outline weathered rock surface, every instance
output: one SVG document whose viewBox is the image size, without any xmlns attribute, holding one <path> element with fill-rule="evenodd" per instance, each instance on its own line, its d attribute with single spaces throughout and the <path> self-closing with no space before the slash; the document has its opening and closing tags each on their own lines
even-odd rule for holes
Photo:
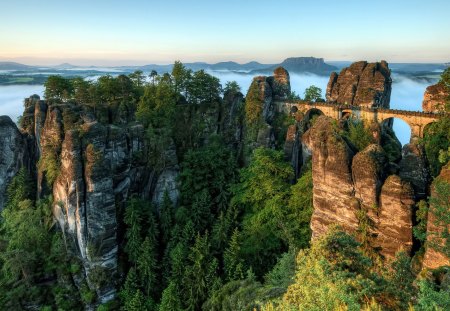
<svg viewBox="0 0 450 311">
<path fill-rule="evenodd" d="M 286 99 L 290 94 L 290 82 L 289 73 L 282 67 L 277 67 L 274 72 L 274 76 L 258 76 L 254 78 L 247 94 L 247 98 L 252 97 L 257 98 L 259 102 L 257 107 L 253 108 L 261 112 L 261 117 L 260 124 L 257 125 L 256 133 L 254 139 L 255 140 L 251 145 L 250 149 L 260 146 L 271 147 L 275 146 L 275 129 L 273 128 L 273 124 L 276 113 L 276 108 L 274 102 L 276 100 Z M 253 93 L 251 97 L 249 92 L 257 92 Z"/>
<path fill-rule="evenodd" d="M 311 221 L 312 237 L 316 238 L 326 233 L 328 227 L 334 224 L 338 224 L 351 232 L 355 231 L 358 226 L 358 221 L 355 212 L 359 205 L 356 199 L 352 196 L 354 189 L 352 181 L 351 166 L 351 162 L 354 154 L 345 141 L 337 132 L 333 125 L 332 121 L 327 117 L 319 116 L 313 126 L 303 135 L 302 140 L 311 151 L 312 155 L 313 199 L 314 210 Z"/>
<path fill-rule="evenodd" d="M 368 211 L 372 211 L 378 207 L 379 203 L 379 196 L 382 184 L 386 176 L 387 157 L 382 147 L 376 144 L 371 144 L 363 150 L 355 155 L 352 162 L 352 172 L 355 191 L 355 196 Z"/>
<path fill-rule="evenodd" d="M 445 228 L 445 223 L 439 220 L 446 216 L 448 221 L 448 214 L 450 211 L 450 199 L 448 195 L 450 179 L 450 163 L 443 167 L 438 177 L 434 180 L 431 191 L 431 196 L 432 198 L 428 214 L 427 229 L 427 239 L 425 245 L 425 253 L 423 263 L 423 268 L 435 269 L 444 266 L 450 266 L 450 258 L 442 251 L 446 249 L 448 255 L 449 241 L 445 241 L 442 237 L 442 233 L 446 230 L 447 234 L 450 230 L 450 225 L 447 224 L 447 228 Z M 436 189 L 437 183 L 447 183 L 447 186 L 440 186 L 448 191 L 440 194 Z"/>
<path fill-rule="evenodd" d="M 17 174 L 21 167 L 30 168 L 28 148 L 26 138 L 17 128 L 14 122 L 8 116 L 0 116 L 0 192 L 0 211 L 2 210 L 6 202 L 7 196 L 6 190 L 11 179 Z"/>
<path fill-rule="evenodd" d="M 423 111 L 427 112 L 431 112 L 435 113 L 444 111 L 445 107 L 445 103 L 450 101 L 450 93 L 443 83 L 437 83 L 426 88 L 423 99 L 422 106 Z"/>
<path fill-rule="evenodd" d="M 273 96 L 275 100 L 288 98 L 287 97 L 290 95 L 291 91 L 290 82 L 290 77 L 288 72 L 285 68 L 281 67 L 277 67 L 274 71 L 274 73 L 273 78 L 269 78 L 269 81 L 271 85 L 271 87 L 273 91 Z"/>
<path fill-rule="evenodd" d="M 402 152 L 402 158 L 399 164 L 399 176 L 404 180 L 410 182 L 414 190 L 415 196 L 417 201 L 422 199 L 426 199 L 428 192 L 428 187 L 430 180 L 430 176 L 425 151 L 422 145 L 416 144 L 408 144 L 403 147 Z"/>
<path fill-rule="evenodd" d="M 373 246 L 381 248 L 381 254 L 387 258 L 393 259 L 399 250 L 403 250 L 409 255 L 412 245 L 412 226 L 413 208 L 415 203 L 414 198 L 414 192 L 411 186 L 408 182 L 404 181 L 398 176 L 394 175 L 390 175 L 383 184 L 380 197 L 380 204 L 376 221 L 376 238 Z"/>
<path fill-rule="evenodd" d="M 314 125 L 302 136 L 302 141 L 312 153 L 313 186 L 313 203 L 314 209 L 311 221 L 312 235 L 313 239 L 325 234 L 330 226 L 338 225 L 351 233 L 356 233 L 360 229 L 362 218 L 368 218 L 372 224 L 368 231 L 371 245 L 380 249 L 380 254 L 389 259 L 393 258 L 398 250 L 403 249 L 409 253 L 412 245 L 412 226 L 414 198 L 414 191 L 408 182 L 395 175 L 387 176 L 388 157 L 381 146 L 377 144 L 370 145 L 360 152 L 355 154 L 345 140 L 340 135 L 337 127 L 329 117 L 321 116 L 316 119 Z"/>
<path fill-rule="evenodd" d="M 389 108 L 392 81 L 390 77 L 390 71 L 387 62 L 383 61 L 375 63 L 368 63 L 365 61 L 360 61 L 352 64 L 348 67 L 341 70 L 339 74 L 333 72 L 330 77 L 327 87 L 326 96 L 328 102 L 340 104 L 345 104 L 364 107 L 380 107 Z"/>
</svg>

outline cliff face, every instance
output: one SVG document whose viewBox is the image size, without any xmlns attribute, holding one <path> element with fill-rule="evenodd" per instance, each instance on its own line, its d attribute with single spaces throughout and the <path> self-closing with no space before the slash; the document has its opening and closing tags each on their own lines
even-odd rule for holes
<svg viewBox="0 0 450 311">
<path fill-rule="evenodd" d="M 311 151 L 312 157 L 313 181 L 313 201 L 314 209 L 311 221 L 311 227 L 314 239 L 327 232 L 330 226 L 339 225 L 349 232 L 356 233 L 361 231 L 365 221 L 371 224 L 368 233 L 372 247 L 380 247 L 380 253 L 385 257 L 390 259 L 394 257 L 396 252 L 401 249 L 410 252 L 412 245 L 412 226 L 414 199 L 414 193 L 410 184 L 396 175 L 387 176 L 388 158 L 380 145 L 374 144 L 355 154 L 345 140 L 340 135 L 336 124 L 328 117 L 320 116 L 313 125 L 303 136 L 302 140 Z"/>
<path fill-rule="evenodd" d="M 375 63 L 368 63 L 364 61 L 354 63 L 348 67 L 341 70 L 339 74 L 333 72 L 328 83 L 326 93 L 326 98 L 328 102 L 340 104 L 345 104 L 364 107 L 378 107 L 389 108 L 392 81 L 390 77 L 390 71 L 387 62 L 383 61 Z"/>
<path fill-rule="evenodd" d="M 17 174 L 21 167 L 30 168 L 30 155 L 28 151 L 28 146 L 26 138 L 17 128 L 14 122 L 8 116 L 0 116 L 0 195 L 0 213 L 6 203 L 7 195 L 6 191 L 9 183 L 13 177 Z"/>
<path fill-rule="evenodd" d="M 254 78 L 247 94 L 246 98 L 252 98 L 258 104 L 252 109 L 259 111 L 260 115 L 257 126 L 256 142 L 253 142 L 251 148 L 254 148 L 259 146 L 274 147 L 275 143 L 275 133 L 273 125 L 276 114 L 276 108 L 274 104 L 274 100 L 282 100 L 287 98 L 290 94 L 290 89 L 291 91 L 289 73 L 284 68 L 279 67 L 274 70 L 274 75 L 269 77 L 263 76 L 258 76 Z M 247 124 L 247 127 L 256 125 L 253 124 Z M 255 92 L 256 94 L 250 94 L 250 92 Z"/>
<path fill-rule="evenodd" d="M 450 101 L 450 94 L 449 90 L 445 87 L 443 83 L 436 83 L 438 84 L 428 86 L 425 91 L 422 106 L 423 111 L 428 112 L 443 112 L 445 109 L 445 103 Z"/>
<path fill-rule="evenodd" d="M 450 163 L 443 167 L 439 176 L 434 181 L 432 186 L 430 208 L 429 206 L 427 225 L 427 239 L 425 245 L 425 253 L 422 267 L 432 269 L 444 266 L 450 266 L 450 259 L 448 256 L 450 248 L 448 235 L 446 240 L 442 237 L 446 231 L 447 235 L 450 231 L 450 225 L 445 226 L 445 217 L 447 217 L 447 224 L 448 222 L 448 212 L 450 208 L 450 186 Z M 447 185 L 443 184 L 445 181 Z"/>
<path fill-rule="evenodd" d="M 146 148 L 144 140 L 144 130 L 141 125 L 132 123 L 118 126 L 97 121 L 90 108 L 70 103 L 47 103 L 34 98 L 26 100 L 23 124 L 24 135 L 28 135 L 37 152 L 37 161 L 33 164 L 38 168 L 37 175 L 38 198 L 50 194 L 54 195 L 53 213 L 69 242 L 73 242 L 74 249 L 78 250 L 78 255 L 82 261 L 87 281 L 90 282 L 90 271 L 102 269 L 114 279 L 116 274 L 118 245 L 116 236 L 117 228 L 117 208 L 121 207 L 132 193 L 149 198 L 152 185 L 157 184 L 158 178 L 140 159 Z M 110 282 L 107 286 L 99 287 L 90 283 L 92 289 L 96 290 L 100 301 L 109 301 L 115 294 L 114 282 Z"/>
</svg>

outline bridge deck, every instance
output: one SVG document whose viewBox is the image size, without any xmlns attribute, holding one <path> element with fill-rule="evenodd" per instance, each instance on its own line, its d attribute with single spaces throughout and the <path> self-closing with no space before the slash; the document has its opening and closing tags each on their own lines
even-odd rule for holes
<svg viewBox="0 0 450 311">
<path fill-rule="evenodd" d="M 313 108 L 320 107 L 333 108 L 339 110 L 345 110 L 362 111 L 384 113 L 401 115 L 408 116 L 420 116 L 424 117 L 437 119 L 445 115 L 448 115 L 448 113 L 438 113 L 418 111 L 403 110 L 397 109 L 375 108 L 362 107 L 358 106 L 347 105 L 326 103 L 327 102 L 315 102 L 293 101 L 284 101 L 280 103 L 296 106 L 302 106 L 306 108 Z"/>
</svg>

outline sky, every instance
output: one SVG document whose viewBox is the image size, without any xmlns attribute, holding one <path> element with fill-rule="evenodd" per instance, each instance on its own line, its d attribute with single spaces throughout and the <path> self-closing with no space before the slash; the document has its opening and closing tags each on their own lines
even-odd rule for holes
<svg viewBox="0 0 450 311">
<path fill-rule="evenodd" d="M 178 0 L 74 0 L 0 0 L 0 61 L 15 61 L 32 65 L 54 65 L 67 62 L 77 65 L 142 65 L 151 63 L 166 64 L 178 60 L 185 62 L 200 61 L 213 62 L 233 60 L 242 63 L 254 60 L 264 63 L 278 63 L 287 57 L 308 56 L 322 57 L 326 60 L 361 60 L 376 61 L 384 59 L 390 62 L 450 62 L 450 0 L 444 0 L 370 0 L 311 1 L 297 0 Z"/>
</svg>

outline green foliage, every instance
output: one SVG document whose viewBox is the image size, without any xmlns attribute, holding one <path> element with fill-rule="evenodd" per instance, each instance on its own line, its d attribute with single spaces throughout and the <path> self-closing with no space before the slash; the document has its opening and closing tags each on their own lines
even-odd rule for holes
<svg viewBox="0 0 450 311">
<path fill-rule="evenodd" d="M 426 238 L 427 228 L 428 210 L 429 208 L 427 202 L 424 200 L 422 200 L 417 203 L 416 220 L 417 223 L 413 228 L 414 237 L 416 238 L 423 243 L 425 242 Z"/>
<path fill-rule="evenodd" d="M 433 183 L 434 190 L 429 200 L 430 205 L 429 214 L 433 214 L 433 222 L 436 228 L 439 228 L 439 230 L 427 232 L 427 236 L 431 238 L 427 242 L 427 246 L 432 248 L 437 251 L 442 252 L 445 256 L 450 257 L 450 199 L 450 183 L 443 178 L 437 177 Z"/>
<path fill-rule="evenodd" d="M 431 173 L 434 177 L 438 175 L 443 165 L 446 164 L 440 161 L 440 155 L 444 152 L 448 151 L 450 147 L 450 116 L 443 116 L 437 121 L 432 123 L 425 128 L 423 142 L 430 167 Z"/>
<path fill-rule="evenodd" d="M 245 116 L 246 134 L 248 139 L 252 141 L 256 140 L 258 132 L 264 122 L 262 113 L 263 111 L 263 100 L 260 96 L 260 91 L 258 83 L 254 81 L 250 86 L 245 99 Z"/>
<path fill-rule="evenodd" d="M 418 282 L 419 292 L 417 302 L 415 306 L 415 310 L 420 311 L 429 311 L 427 310 L 439 311 L 450 310 L 450 288 L 440 288 L 430 281 L 428 280 L 422 280 Z"/>
<path fill-rule="evenodd" d="M 240 87 L 236 81 L 229 81 L 225 83 L 224 94 L 229 93 L 233 94 L 236 93 L 241 92 L 241 88 Z"/>
<path fill-rule="evenodd" d="M 371 275 L 367 273 L 371 262 L 357 249 L 358 243 L 351 237 L 341 231 L 335 231 L 313 244 L 311 250 L 305 251 L 300 251 L 297 257 L 297 263 L 296 282 L 290 286 L 283 298 L 281 309 L 310 310 L 335 310 L 343 307 L 349 310 L 360 310 L 363 301 L 376 293 L 374 289 L 375 285 Z"/>
<path fill-rule="evenodd" d="M 352 143 L 360 152 L 362 150 L 374 141 L 371 133 L 369 129 L 365 127 L 364 123 L 362 121 L 351 119 L 349 119 L 348 124 L 348 131 L 343 133 Z"/>
<path fill-rule="evenodd" d="M 25 167 L 22 167 L 17 174 L 11 181 L 8 187 L 7 192 L 7 200 L 5 210 L 9 208 L 10 209 L 16 209 L 21 201 L 33 198 L 35 190 L 33 186 L 33 182 L 30 177 Z"/>
<path fill-rule="evenodd" d="M 52 148 L 45 148 L 45 151 L 39 160 L 38 165 L 39 170 L 45 173 L 46 181 L 47 179 L 47 184 L 51 187 L 59 174 L 60 170 L 60 167 L 59 158 L 56 152 L 57 151 Z"/>
<path fill-rule="evenodd" d="M 45 89 L 44 91 L 44 95 L 46 99 L 55 99 L 66 100 L 70 98 L 73 94 L 73 86 L 70 80 L 57 75 L 53 75 L 48 77 L 47 81 L 44 84 Z"/>
<path fill-rule="evenodd" d="M 95 266 L 89 271 L 88 278 L 90 282 L 95 288 L 95 289 L 99 289 L 103 287 L 108 284 L 111 280 L 111 277 L 109 272 L 107 268 L 98 265 L 96 266 Z"/>
<path fill-rule="evenodd" d="M 276 287 L 280 287 L 285 289 L 294 282 L 294 278 L 296 265 L 296 252 L 292 250 L 288 252 L 283 254 L 279 258 L 277 263 L 272 270 L 267 273 L 264 277 L 266 286 Z"/>
<path fill-rule="evenodd" d="M 180 190 L 180 194 L 181 204 L 187 208 L 196 211 L 191 215 L 197 218 L 194 222 L 199 229 L 205 229 L 210 227 L 206 223 L 212 224 L 209 219 L 209 214 L 216 215 L 227 209 L 230 198 L 230 184 L 236 180 L 237 176 L 236 168 L 237 166 L 235 158 L 231 150 L 223 144 L 222 140 L 212 137 L 209 144 L 196 150 L 191 150 L 187 152 L 181 165 L 180 179 L 181 183 Z"/>
<path fill-rule="evenodd" d="M 446 88 L 449 89 L 450 89 L 450 68 L 446 68 L 442 74 L 441 75 L 440 79 L 440 83 L 443 83 Z"/>
<path fill-rule="evenodd" d="M 185 299 L 187 310 L 200 310 L 201 305 L 207 299 L 209 291 L 213 290 L 217 282 L 217 276 L 218 262 L 210 253 L 210 247 L 208 235 L 206 234 L 203 236 L 197 235 L 194 246 L 191 247 L 189 251 L 187 264 L 183 280 L 184 297 Z"/>
<path fill-rule="evenodd" d="M 193 74 L 190 80 L 187 85 L 187 92 L 188 94 L 187 99 L 189 103 L 194 104 L 210 104 L 221 101 L 220 96 L 222 92 L 222 88 L 219 79 L 207 73 L 203 70 L 199 70 Z"/>
<path fill-rule="evenodd" d="M 179 293 L 176 286 L 174 282 L 171 282 L 166 288 L 163 292 L 161 300 L 161 303 L 159 307 L 159 311 L 165 311 L 182 310 L 182 303 L 179 297 Z"/>
<path fill-rule="evenodd" d="M 311 172 L 308 168 L 295 185 L 290 184 L 294 173 L 292 167 L 284 161 L 284 153 L 265 148 L 259 148 L 255 150 L 249 166 L 240 171 L 240 183 L 236 184 L 233 191 L 234 195 L 232 204 L 240 207 L 245 212 L 242 224 L 242 254 L 245 259 L 246 265 L 252 267 L 258 276 L 261 276 L 276 263 L 278 255 L 282 253 L 289 247 L 296 249 L 306 247 L 309 242 L 310 235 L 309 222 L 312 211 L 312 177 Z"/>
<path fill-rule="evenodd" d="M 141 201 L 133 197 L 128 203 L 125 212 L 124 222 L 128 227 L 125 236 L 127 242 L 125 247 L 125 251 L 128 255 L 130 261 L 134 263 L 136 262 L 138 257 L 139 257 L 141 244 L 142 244 L 142 228 L 141 226 L 143 214 L 142 208 Z"/>
<path fill-rule="evenodd" d="M 321 88 L 320 88 L 316 86 L 312 85 L 304 90 L 304 100 L 306 101 L 315 102 L 321 99 L 321 95 L 322 91 Z"/>
<path fill-rule="evenodd" d="M 261 284 L 252 277 L 248 277 L 243 280 L 237 280 L 226 283 L 225 285 L 218 290 L 214 291 L 208 300 L 202 305 L 202 310 L 213 311 L 237 311 L 254 310 L 258 305 L 256 302 L 260 296 L 265 296 L 261 292 L 263 288 Z"/>
<path fill-rule="evenodd" d="M 228 248 L 224 252 L 224 265 L 225 277 L 227 281 L 242 279 L 244 278 L 244 270 L 243 261 L 241 257 L 240 252 L 241 248 L 239 238 L 239 230 L 235 229 L 231 238 L 229 244 Z"/>
</svg>

